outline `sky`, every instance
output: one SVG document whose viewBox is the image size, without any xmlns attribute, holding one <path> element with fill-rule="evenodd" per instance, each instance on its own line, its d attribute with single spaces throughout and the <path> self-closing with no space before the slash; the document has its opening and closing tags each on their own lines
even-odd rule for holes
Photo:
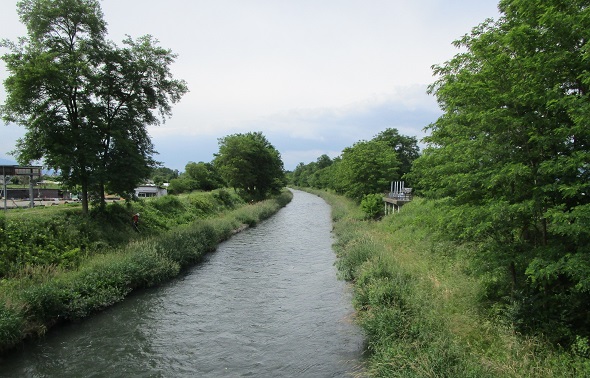
<svg viewBox="0 0 590 378">
<path fill-rule="evenodd" d="M 155 158 L 166 167 L 183 171 L 188 162 L 211 162 L 218 151 L 220 138 L 237 133 L 261 132 L 280 153 L 286 170 L 292 170 L 300 163 L 308 164 L 324 154 L 333 158 L 358 141 L 369 140 L 387 128 L 396 128 L 402 135 L 413 136 L 420 140 L 426 135 L 424 129 L 441 115 L 435 98 L 427 93 L 427 86 L 435 81 L 431 67 L 449 60 L 460 51 L 451 44 L 487 18 L 498 18 L 497 0 L 169 0 L 101 0 L 101 4 L 108 31 L 108 38 L 120 46 L 127 35 L 135 39 L 148 33 L 158 40 L 160 45 L 178 55 L 171 68 L 174 78 L 186 80 L 189 91 L 172 109 L 172 115 L 164 124 L 147 128 L 158 153 Z M 0 39 L 14 40 L 27 34 L 16 13 L 16 0 L 0 0 Z M 0 127 L 0 163 L 14 159 L 9 153 L 26 131 L 22 127 L 1 122 Z M 0 79 L 3 83 L 9 73 L 0 61 Z M 6 95 L 3 84 L 0 88 L 0 104 L 4 102 Z M 8 51 L 0 47 L 0 55 Z"/>
</svg>

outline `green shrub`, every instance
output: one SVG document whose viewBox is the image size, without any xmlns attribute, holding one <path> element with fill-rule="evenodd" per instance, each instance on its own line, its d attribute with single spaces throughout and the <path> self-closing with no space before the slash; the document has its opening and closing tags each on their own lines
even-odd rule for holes
<svg viewBox="0 0 590 378">
<path fill-rule="evenodd" d="M 379 194 L 368 194 L 362 197 L 360 206 L 363 211 L 368 219 L 377 219 L 382 216 L 384 211 L 383 208 L 383 196 Z"/>
<path fill-rule="evenodd" d="M 195 210 L 199 217 L 203 217 L 212 214 L 217 210 L 216 205 L 213 198 L 211 194 L 207 192 L 194 192 L 187 195 L 187 199 L 191 207 Z"/>
<path fill-rule="evenodd" d="M 236 194 L 232 196 L 230 192 L 224 189 L 219 189 L 212 192 L 213 197 L 224 207 L 228 209 L 234 209 L 238 204 L 242 204 L 244 203 L 243 199 Z"/>
<path fill-rule="evenodd" d="M 9 307 L 4 303 L 0 303 L 0 352 L 2 352 L 3 346 L 8 347 L 16 344 L 20 341 L 25 322 L 25 321 L 20 312 L 13 308 Z"/>
<path fill-rule="evenodd" d="M 341 279 L 352 280 L 356 278 L 360 267 L 375 254 L 378 247 L 371 238 L 360 238 L 352 240 L 343 248 L 339 248 L 338 259 L 336 263 Z"/>
<path fill-rule="evenodd" d="M 26 313 L 26 317 L 38 323 L 53 324 L 58 318 L 65 318 L 67 314 L 67 304 L 72 300 L 75 295 L 60 281 L 47 281 L 28 288 L 21 293 L 21 299 L 27 304 Z"/>
<path fill-rule="evenodd" d="M 157 209 L 161 212 L 165 214 L 176 214 L 185 211 L 184 205 L 178 196 L 166 195 L 167 196 L 156 197 L 150 201 L 150 205 Z"/>
</svg>

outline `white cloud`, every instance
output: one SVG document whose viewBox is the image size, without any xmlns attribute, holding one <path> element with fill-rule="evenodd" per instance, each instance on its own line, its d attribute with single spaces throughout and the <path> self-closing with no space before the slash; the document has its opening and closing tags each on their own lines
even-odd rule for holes
<svg viewBox="0 0 590 378">
<path fill-rule="evenodd" d="M 109 38 L 119 44 L 126 34 L 135 38 L 149 33 L 179 56 L 171 71 L 176 77 L 187 81 L 190 91 L 173 109 L 173 117 L 160 127 L 150 127 L 150 133 L 165 165 L 181 170 L 188 161 L 209 161 L 217 148 L 217 138 L 234 133 L 263 130 L 271 142 L 276 139 L 287 166 L 300 157 L 338 151 L 360 139 L 369 139 L 386 127 L 396 127 L 402 134 L 420 136 L 421 129 L 436 116 L 436 104 L 432 98 L 424 94 L 425 86 L 433 81 L 431 66 L 449 59 L 457 52 L 451 43 L 488 17 L 497 18 L 497 0 L 416 0 L 218 0 L 214 1 L 154 0 L 101 0 L 101 4 L 108 26 Z M 16 15 L 16 0 L 0 2 L 0 23 L 3 27 L 2 37 L 14 40 L 26 31 Z M 14 146 L 15 140 L 22 134 L 0 130 L 0 157 Z M 7 74 L 0 62 L 0 79 L 4 80 Z M 0 104 L 4 99 L 4 91 L 0 88 Z"/>
</svg>

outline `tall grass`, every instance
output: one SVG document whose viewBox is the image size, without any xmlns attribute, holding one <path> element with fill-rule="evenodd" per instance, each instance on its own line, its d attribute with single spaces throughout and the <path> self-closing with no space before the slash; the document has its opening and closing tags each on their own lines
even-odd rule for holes
<svg viewBox="0 0 590 378">
<path fill-rule="evenodd" d="M 221 189 L 211 192 L 196 192 L 180 196 L 166 196 L 129 203 L 112 203 L 103 211 L 92 209 L 89 217 L 83 215 L 80 207 L 56 206 L 51 207 L 15 210 L 0 214 L 0 248 L 3 252 L 0 256 L 0 278 L 15 274 L 26 266 L 49 265 L 57 265 L 67 268 L 75 268 L 82 258 L 100 252 L 104 249 L 116 248 L 138 239 L 158 234 L 183 225 L 187 225 L 199 219 L 205 219 L 246 204 L 235 192 Z M 134 213 L 140 213 L 140 225 L 138 234 L 132 227 L 131 218 Z"/>
<path fill-rule="evenodd" d="M 38 337 L 59 322 L 82 318 L 120 301 L 133 290 L 154 286 L 175 276 L 182 270 L 199 262 L 203 255 L 214 250 L 219 242 L 228 238 L 245 224 L 253 225 L 269 217 L 291 200 L 292 194 L 288 190 L 277 197 L 251 205 L 235 203 L 225 198 L 223 206 L 217 206 L 215 201 L 203 199 L 201 195 L 190 198 L 188 206 L 196 207 L 207 213 L 207 217 L 151 235 L 146 235 L 125 245 L 88 255 L 81 259 L 75 268 L 56 265 L 29 265 L 15 272 L 11 277 L 0 280 L 0 352 L 10 349 L 28 337 Z M 149 211 L 158 211 L 184 217 L 186 212 L 177 210 L 185 205 L 174 199 L 167 199 L 163 208 L 157 209 L 163 202 L 157 202 Z"/>
<path fill-rule="evenodd" d="M 517 334 L 506 324 L 489 316 L 490 312 L 484 310 L 485 278 L 475 274 L 474 246 L 457 244 L 436 233 L 431 226 L 437 217 L 437 209 L 427 202 L 417 199 L 403 208 L 401 212 L 385 217 L 381 222 L 363 221 L 357 205 L 346 199 L 329 193 L 317 191 L 332 205 L 335 223 L 337 264 L 342 277 L 353 282 L 354 292 L 353 298 L 358 324 L 366 331 L 369 353 L 366 369 L 368 375 L 382 377 L 579 377 L 590 376 L 590 360 L 565 350 L 556 350 L 542 340 L 524 337 Z"/>
</svg>

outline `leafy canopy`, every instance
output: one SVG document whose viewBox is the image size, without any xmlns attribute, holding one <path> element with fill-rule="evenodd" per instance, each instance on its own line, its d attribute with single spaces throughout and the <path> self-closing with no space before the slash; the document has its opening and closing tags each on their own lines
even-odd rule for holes
<svg viewBox="0 0 590 378">
<path fill-rule="evenodd" d="M 510 267 L 512 293 L 524 293 L 526 306 L 519 305 L 523 318 L 540 319 L 529 315 L 539 311 L 544 312 L 548 324 L 563 326 L 590 334 L 590 322 L 583 316 L 588 310 L 590 282 L 587 278 L 590 273 L 590 127 L 590 111 L 588 58 L 590 35 L 590 9 L 586 1 L 562 1 L 502 0 L 499 6 L 502 16 L 498 21 L 488 20 L 454 43 L 465 51 L 444 64 L 433 68 L 438 78 L 430 87 L 430 93 L 435 95 L 444 114 L 429 127 L 428 147 L 414 165 L 412 179 L 418 181 L 423 193 L 431 198 L 444 198 L 449 207 L 445 228 L 456 236 L 486 242 L 488 253 L 485 257 L 486 265 Z M 552 312 L 557 306 L 562 312 Z"/>
<path fill-rule="evenodd" d="M 234 134 L 219 139 L 219 151 L 215 156 L 213 163 L 221 176 L 229 186 L 240 190 L 244 195 L 253 199 L 261 199 L 269 194 L 278 192 L 284 187 L 286 183 L 283 165 L 280 154 L 261 132 L 250 132 L 245 134 Z"/>
<path fill-rule="evenodd" d="M 187 89 L 185 82 L 173 79 L 169 67 L 176 57 L 171 51 L 157 46 L 157 41 L 150 36 L 143 36 L 136 40 L 126 39 L 122 49 L 105 39 L 106 26 L 98 0 L 22 0 L 17 5 L 20 18 L 27 28 L 28 36 L 20 39 L 18 43 L 3 41 L 1 45 L 11 51 L 2 57 L 10 74 L 4 83 L 7 94 L 6 102 L 0 108 L 3 121 L 16 123 L 28 129 L 25 135 L 18 143 L 15 153 L 19 162 L 25 164 L 35 160 L 43 160 L 48 167 L 57 169 L 65 185 L 81 187 L 84 209 L 88 212 L 88 193 L 95 193 L 100 202 L 104 203 L 105 190 L 122 195 L 129 194 L 139 182 L 149 177 L 151 170 L 156 164 L 153 158 L 155 152 L 145 126 L 158 124 L 171 114 L 171 104 L 178 102 Z"/>
</svg>

